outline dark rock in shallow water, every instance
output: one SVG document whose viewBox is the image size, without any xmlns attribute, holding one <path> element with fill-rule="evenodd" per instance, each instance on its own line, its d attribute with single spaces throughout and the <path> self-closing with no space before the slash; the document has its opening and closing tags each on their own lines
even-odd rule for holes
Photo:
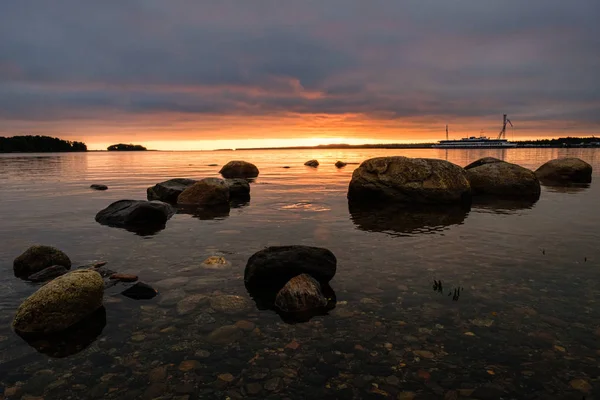
<svg viewBox="0 0 600 400">
<path fill-rule="evenodd" d="M 466 170 L 481 166 L 481 165 L 490 164 L 501 162 L 505 162 L 501 160 L 493 157 L 484 157 L 473 162 L 464 167 L 465 171 Z"/>
<path fill-rule="evenodd" d="M 308 274 L 301 274 L 289 280 L 281 290 L 277 294 L 274 305 L 284 312 L 291 313 L 295 313 L 308 312 L 315 309 L 324 308 L 327 304 L 327 300 L 321 291 L 321 284 Z"/>
<path fill-rule="evenodd" d="M 51 246 L 35 245 L 29 248 L 22 254 L 15 259 L 13 263 L 13 269 L 15 276 L 24 278 L 41 271 L 49 267 L 56 266 L 62 266 L 67 269 L 71 269 L 71 262 L 68 256 L 63 252 Z"/>
<path fill-rule="evenodd" d="M 397 156 L 374 158 L 364 161 L 353 173 L 348 190 L 348 199 L 352 201 L 362 201 L 370 203 L 376 200 L 389 201 L 407 204 L 462 204 L 470 202 L 471 194 L 470 186 L 464 169 L 456 165 L 443 160 L 416 158 L 411 158 Z"/>
<path fill-rule="evenodd" d="M 189 206 L 220 206 L 229 204 L 230 191 L 224 180 L 217 178 L 205 178 L 190 186 L 181 193 L 177 199 L 178 205 Z"/>
<path fill-rule="evenodd" d="M 228 179 L 233 178 L 254 178 L 259 175 L 259 171 L 257 167 L 253 164 L 245 161 L 240 161 L 236 160 L 229 162 L 221 168 L 220 172 L 223 177 Z"/>
<path fill-rule="evenodd" d="M 304 163 L 305 166 L 307 166 L 315 168 L 319 166 L 319 164 L 318 160 L 314 159 L 312 160 L 310 160 Z"/>
<path fill-rule="evenodd" d="M 515 164 L 499 161 L 500 162 L 486 163 L 466 170 L 467 177 L 471 186 L 473 195 L 484 195 L 511 198 L 539 198 L 541 190 L 539 181 L 531 170 L 527 169 Z"/>
<path fill-rule="evenodd" d="M 97 213 L 95 220 L 101 224 L 114 227 L 120 227 L 139 234 L 152 234 L 164 228 L 166 223 L 175 213 L 175 209 L 170 205 L 164 202 L 158 201 L 121 200 L 111 204 L 106 208 Z"/>
<path fill-rule="evenodd" d="M 355 202 L 350 201 L 348 205 L 351 219 L 359 229 L 371 232 L 383 232 L 391 235 L 404 234 L 432 233 L 442 231 L 450 226 L 463 224 L 470 210 L 469 206 L 455 205 L 395 205 L 375 203 Z"/>
<path fill-rule="evenodd" d="M 27 280 L 34 282 L 45 282 L 67 273 L 69 271 L 64 266 L 54 265 L 36 273 L 29 276 Z"/>
<path fill-rule="evenodd" d="M 129 298 L 136 300 L 142 300 L 151 299 L 155 297 L 158 293 L 155 289 L 148 285 L 142 282 L 137 282 L 137 283 L 124 291 L 121 294 Z"/>
<path fill-rule="evenodd" d="M 556 185 L 556 186 L 572 184 L 591 183 L 592 179 L 592 166 L 588 163 L 578 158 L 560 158 L 558 159 L 550 160 L 541 166 L 535 171 L 535 175 L 543 184 L 551 186 Z"/>
<path fill-rule="evenodd" d="M 337 161 L 335 164 L 336 167 L 339 168 L 345 167 L 348 164 L 342 161 Z"/>
<path fill-rule="evenodd" d="M 230 200 L 248 200 L 250 197 L 250 183 L 245 179 L 238 178 L 234 179 L 226 179 L 225 183 L 229 189 L 229 196 Z"/>
<path fill-rule="evenodd" d="M 275 292 L 279 291 L 291 278 L 304 273 L 308 274 L 321 283 L 327 283 L 333 278 L 336 272 L 336 258 L 332 252 L 324 248 L 305 246 L 294 245 L 290 246 L 277 246 L 269 247 L 256 253 L 249 258 L 245 270 L 244 279 L 247 287 L 276 288 Z"/>
<path fill-rule="evenodd" d="M 17 331 L 17 334 L 31 346 L 39 352 L 53 358 L 63 358 L 78 353 L 86 348 L 95 341 L 102 332 L 106 324 L 106 311 L 104 307 L 101 307 L 70 327 L 62 331 L 49 334 L 37 334 L 25 333 Z"/>
<path fill-rule="evenodd" d="M 95 190 L 104 191 L 108 189 L 109 188 L 105 185 L 101 184 L 92 184 L 90 187 L 90 188 Z"/>
<path fill-rule="evenodd" d="M 158 200 L 169 203 L 176 203 L 179 195 L 186 189 L 197 182 L 196 180 L 185 178 L 173 178 L 155 185 L 147 189 L 147 200 Z"/>
</svg>

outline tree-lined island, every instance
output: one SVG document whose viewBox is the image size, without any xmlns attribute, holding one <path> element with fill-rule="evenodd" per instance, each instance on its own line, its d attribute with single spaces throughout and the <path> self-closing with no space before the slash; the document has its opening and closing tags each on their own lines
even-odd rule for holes
<svg viewBox="0 0 600 400">
<path fill-rule="evenodd" d="M 116 145 L 112 145 L 107 148 L 107 151 L 146 151 L 148 150 L 144 146 L 131 144 L 114 144 Z"/>
<path fill-rule="evenodd" d="M 0 137 L 0 153 L 17 153 L 40 152 L 83 152 L 87 151 L 87 147 L 85 143 L 76 141 L 68 141 L 57 138 L 38 135 L 34 136 L 30 135 L 26 136 Z"/>
</svg>

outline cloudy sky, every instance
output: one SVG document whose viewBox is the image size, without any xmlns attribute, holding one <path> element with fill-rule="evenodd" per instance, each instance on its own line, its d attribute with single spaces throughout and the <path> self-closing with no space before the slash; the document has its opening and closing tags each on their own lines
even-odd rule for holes
<svg viewBox="0 0 600 400">
<path fill-rule="evenodd" d="M 84 141 L 93 149 L 117 142 L 136 142 L 163 149 L 232 147 L 337 142 L 407 142 L 440 140 L 446 123 L 455 137 L 472 134 L 498 135 L 503 112 L 516 124 L 509 138 L 600 134 L 600 0 L 416 0 L 412 1 L 296 0 L 251 1 L 157 0 L 0 0 L 0 135 L 45 134 Z"/>
</svg>

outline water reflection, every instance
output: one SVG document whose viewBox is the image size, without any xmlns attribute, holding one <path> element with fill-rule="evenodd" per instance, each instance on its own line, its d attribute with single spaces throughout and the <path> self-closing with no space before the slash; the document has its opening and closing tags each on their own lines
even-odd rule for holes
<svg viewBox="0 0 600 400">
<path fill-rule="evenodd" d="M 229 204 L 225 204 L 227 205 L 204 207 L 192 206 L 178 206 L 177 214 L 185 214 L 190 215 L 194 218 L 201 220 L 222 220 L 227 218 L 230 214 L 230 208 Z"/>
<path fill-rule="evenodd" d="M 542 185 L 546 188 L 548 192 L 557 193 L 574 194 L 581 193 L 585 191 L 590 188 L 590 184 L 581 184 L 561 185 L 557 185 L 550 183 L 546 182 L 542 182 Z"/>
<path fill-rule="evenodd" d="M 508 214 L 520 210 L 532 209 L 539 199 L 539 197 L 535 198 L 527 199 L 501 198 L 490 196 L 483 196 L 477 196 L 473 198 L 472 204 L 472 208 L 478 210 L 488 210 L 500 214 Z"/>
<path fill-rule="evenodd" d="M 166 223 L 151 224 L 147 224 L 129 225 L 122 226 L 117 224 L 113 224 L 98 222 L 102 225 L 107 226 L 113 228 L 119 228 L 143 237 L 155 235 L 166 228 Z"/>
<path fill-rule="evenodd" d="M 469 206 L 454 206 L 440 205 L 430 206 L 422 205 L 418 206 L 370 204 L 349 202 L 348 206 L 351 218 L 356 227 L 362 230 L 372 232 L 384 232 L 392 235 L 397 234 L 437 233 L 446 229 L 450 226 L 462 224 L 469 212 Z"/>
<path fill-rule="evenodd" d="M 106 324 L 106 309 L 102 307 L 66 330 L 48 335 L 16 333 L 32 347 L 39 352 L 53 358 L 63 358 L 78 353 L 86 348 L 95 341 L 102 332 Z"/>
</svg>

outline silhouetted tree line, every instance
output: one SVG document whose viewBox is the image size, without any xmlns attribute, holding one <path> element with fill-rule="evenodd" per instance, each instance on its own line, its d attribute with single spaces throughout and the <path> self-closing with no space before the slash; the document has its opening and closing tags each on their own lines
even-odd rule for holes
<svg viewBox="0 0 600 400">
<path fill-rule="evenodd" d="M 108 151 L 143 151 L 147 150 L 146 148 L 140 145 L 126 144 L 114 144 L 116 145 L 112 145 L 107 148 Z"/>
<path fill-rule="evenodd" d="M 592 137 L 564 137 L 562 138 L 549 139 L 529 140 L 525 140 L 516 142 L 519 144 L 537 145 L 552 146 L 572 146 L 584 144 L 589 144 L 596 143 L 600 142 L 600 138 Z"/>
<path fill-rule="evenodd" d="M 0 137 L 0 153 L 25 152 L 82 152 L 87 151 L 86 143 L 74 141 L 68 141 L 52 137 L 35 135 L 37 136 L 28 135 L 26 136 Z"/>
</svg>

